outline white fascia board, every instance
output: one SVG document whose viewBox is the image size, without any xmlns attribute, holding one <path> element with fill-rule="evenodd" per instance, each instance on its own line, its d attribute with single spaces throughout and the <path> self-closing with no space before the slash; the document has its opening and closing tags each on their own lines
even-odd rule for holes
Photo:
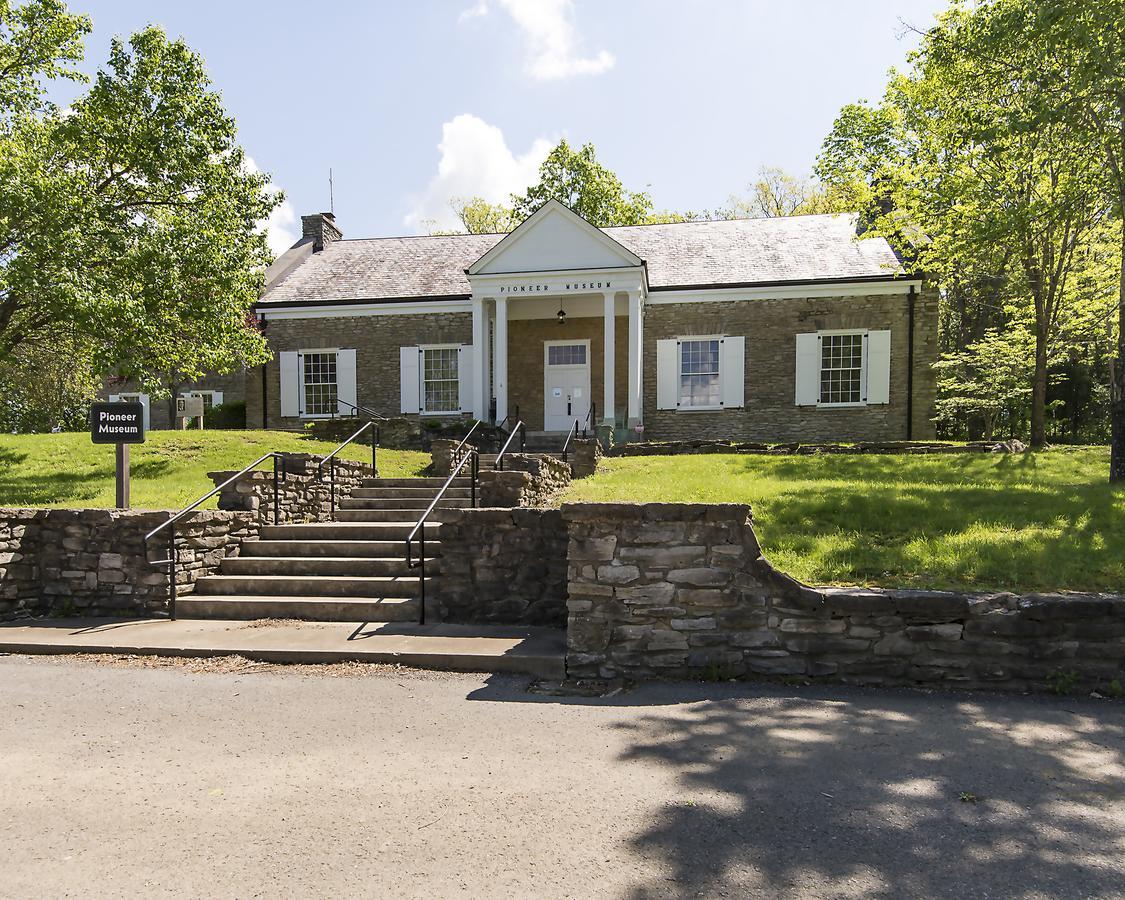
<svg viewBox="0 0 1125 900">
<path fill-rule="evenodd" d="M 908 294 L 911 287 L 921 290 L 922 279 L 903 279 L 890 282 L 864 282 L 784 286 L 661 291 L 657 290 L 650 293 L 646 299 L 646 305 L 657 305 L 702 302 L 715 302 L 740 300 L 837 297 L 842 296 L 888 296 Z"/>
<path fill-rule="evenodd" d="M 468 276 L 474 295 L 480 297 L 505 297 L 520 299 L 525 297 L 597 293 L 609 290 L 616 292 L 643 291 L 645 284 L 645 274 L 642 266 L 629 266 L 597 269 L 565 269 L 518 273 L 475 275 Z"/>
<path fill-rule="evenodd" d="M 267 306 L 259 306 L 257 312 L 259 316 L 268 320 L 350 317 L 472 312 L 472 301 L 462 300 L 374 303 L 304 306 L 298 303 L 290 306 L 275 308 Z"/>
</svg>

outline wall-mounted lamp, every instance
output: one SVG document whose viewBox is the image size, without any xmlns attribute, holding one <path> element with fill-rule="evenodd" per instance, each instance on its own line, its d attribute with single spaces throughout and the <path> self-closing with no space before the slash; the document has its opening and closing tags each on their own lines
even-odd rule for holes
<svg viewBox="0 0 1125 900">
<path fill-rule="evenodd" d="M 560 325 L 564 325 L 566 320 L 566 314 L 565 310 L 560 308 L 557 314 L 557 320 Z"/>
</svg>

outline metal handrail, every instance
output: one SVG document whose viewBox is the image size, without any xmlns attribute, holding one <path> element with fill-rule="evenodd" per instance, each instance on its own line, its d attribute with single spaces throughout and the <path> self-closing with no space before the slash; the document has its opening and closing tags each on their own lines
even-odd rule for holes
<svg viewBox="0 0 1125 900">
<path fill-rule="evenodd" d="M 568 457 L 568 449 L 572 439 L 576 437 L 578 432 L 579 420 L 576 418 L 572 427 L 568 434 L 561 452 L 561 457 L 564 462 L 566 462 Z"/>
<path fill-rule="evenodd" d="M 503 471 L 503 458 L 513 440 L 518 432 L 521 436 L 521 453 L 526 444 L 526 429 L 522 420 L 517 422 L 500 451 L 496 458 L 494 468 L 498 471 Z"/>
<path fill-rule="evenodd" d="M 273 509 L 275 526 L 279 521 L 279 493 L 278 489 L 279 471 L 278 463 L 281 459 L 280 476 L 283 481 L 286 475 L 284 463 L 285 455 L 276 451 L 271 451 L 257 459 L 208 492 L 197 500 L 159 525 L 144 536 L 141 541 L 147 558 L 149 540 L 165 528 L 169 528 L 169 555 L 167 559 L 149 561 L 151 565 L 169 565 L 169 612 L 171 620 L 176 618 L 177 587 L 176 576 L 177 559 L 175 524 L 192 512 L 209 499 L 268 459 L 273 459 Z"/>
<path fill-rule="evenodd" d="M 420 624 L 425 625 L 425 590 L 426 578 L 425 563 L 426 559 L 425 546 L 425 523 L 454 480 L 468 461 L 472 461 L 470 469 L 471 506 L 475 508 L 477 504 L 477 483 L 479 476 L 479 454 L 474 448 L 470 448 L 469 452 L 455 465 L 446 481 L 408 536 L 405 543 L 406 564 L 408 569 L 421 568 L 419 583 L 420 587 Z M 411 546 L 417 535 L 419 543 L 419 558 L 416 563 L 412 557 Z"/>
<path fill-rule="evenodd" d="M 371 419 L 376 419 L 380 421 L 389 421 L 389 417 L 385 416 L 369 407 L 362 405 L 353 404 L 347 401 L 337 399 L 337 409 L 339 404 L 345 405 L 358 414 L 361 413 L 367 416 Z M 337 415 L 334 411 L 333 418 Z"/>
<path fill-rule="evenodd" d="M 371 458 L 372 473 L 374 477 L 378 471 L 377 464 L 377 451 L 379 444 L 380 433 L 378 427 L 374 421 L 368 421 L 330 453 L 319 461 L 317 467 L 317 482 L 323 482 L 323 469 L 325 462 L 329 463 L 330 483 L 330 510 L 334 514 L 336 510 L 336 455 L 345 447 L 354 441 L 369 428 L 372 430 Z"/>
<path fill-rule="evenodd" d="M 451 453 L 450 457 L 451 465 L 458 459 L 469 438 L 481 424 L 481 420 L 477 419 L 463 437 Z"/>
<path fill-rule="evenodd" d="M 592 428 L 596 430 L 596 403 L 592 401 L 590 404 L 587 415 L 583 423 L 583 438 L 587 437 L 588 433 L 588 428 Z"/>
<path fill-rule="evenodd" d="M 507 423 L 511 420 L 519 421 L 519 406 L 516 405 L 513 412 L 508 413 L 501 422 L 496 425 L 497 428 L 504 430 Z"/>
</svg>

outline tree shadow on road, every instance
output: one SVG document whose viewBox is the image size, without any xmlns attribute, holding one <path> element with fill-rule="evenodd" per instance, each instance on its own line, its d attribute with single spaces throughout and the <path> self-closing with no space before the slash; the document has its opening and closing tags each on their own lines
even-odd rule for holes
<svg viewBox="0 0 1125 900">
<path fill-rule="evenodd" d="M 634 898 L 761 895 L 955 896 L 1118 896 L 1125 881 L 1122 847 L 1125 795 L 1125 708 L 1118 704 L 985 696 L 978 698 L 916 692 L 825 692 L 817 696 L 782 696 L 763 702 L 707 701 L 622 720 L 615 726 L 629 736 L 625 762 L 654 761 L 673 768 L 680 787 L 630 841 L 636 854 L 654 863 L 652 877 L 631 891 Z"/>
</svg>

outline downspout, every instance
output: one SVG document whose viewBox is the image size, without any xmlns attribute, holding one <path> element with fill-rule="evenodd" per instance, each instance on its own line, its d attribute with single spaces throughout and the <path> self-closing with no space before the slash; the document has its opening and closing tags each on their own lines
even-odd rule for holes
<svg viewBox="0 0 1125 900">
<path fill-rule="evenodd" d="M 912 283 L 909 288 L 908 297 L 908 361 L 907 384 L 907 400 L 906 404 L 907 416 L 906 441 L 913 440 L 914 372 L 915 342 L 915 287 Z"/>
<path fill-rule="evenodd" d="M 268 430 L 268 408 L 267 404 L 268 398 L 267 386 L 268 378 L 268 374 L 267 363 L 262 363 L 262 374 L 261 399 L 262 401 L 262 430 Z M 260 331 L 264 335 L 266 328 L 266 320 L 264 314 L 260 314 L 259 318 L 260 324 Z"/>
</svg>

